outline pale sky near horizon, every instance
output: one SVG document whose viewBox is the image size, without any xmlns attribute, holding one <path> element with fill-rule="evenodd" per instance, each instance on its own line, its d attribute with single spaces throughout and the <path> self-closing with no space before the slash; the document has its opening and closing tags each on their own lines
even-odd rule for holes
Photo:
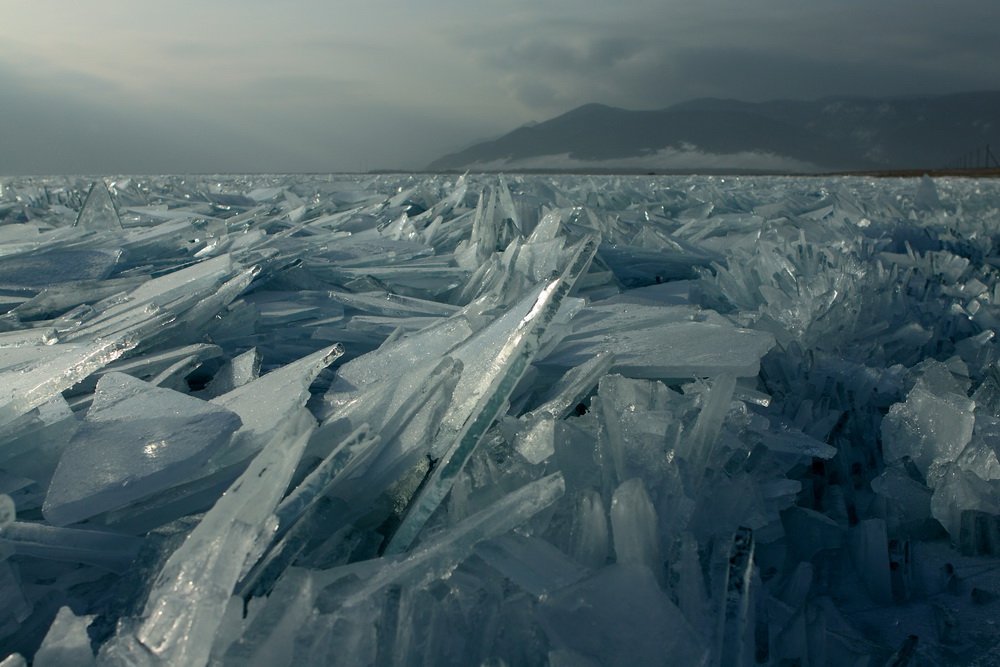
<svg viewBox="0 0 1000 667">
<path fill-rule="evenodd" d="M 289 0 L 281 3 L 252 0 L 179 0 L 157 3 L 134 0 L 5 0 L 0 28 L 0 173 L 105 173 L 358 171 L 389 168 L 417 168 L 475 141 L 500 135 L 526 122 L 545 120 L 589 101 L 629 108 L 659 108 L 697 97 L 728 97 L 752 101 L 780 98 L 812 99 L 834 95 L 882 96 L 1000 89 L 999 0 L 756 0 L 706 0 L 696 3 L 673 0 L 511 0 L 481 4 L 452 0 Z"/>
</svg>

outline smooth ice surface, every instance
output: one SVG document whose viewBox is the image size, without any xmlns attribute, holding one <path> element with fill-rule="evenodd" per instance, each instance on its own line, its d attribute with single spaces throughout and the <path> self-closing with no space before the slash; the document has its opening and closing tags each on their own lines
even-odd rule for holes
<svg viewBox="0 0 1000 667">
<path fill-rule="evenodd" d="M 74 225 L 83 229 L 96 231 L 105 230 L 121 230 L 122 226 L 118 211 L 105 182 L 101 179 L 93 182 Z"/>
<path fill-rule="evenodd" d="M 208 458 L 227 442 L 241 424 L 239 417 L 232 412 L 175 391 L 159 388 L 121 373 L 107 373 L 97 384 L 93 402 L 82 425 L 65 449 L 50 483 L 43 510 L 46 520 L 54 525 L 67 525 L 124 505 L 175 485 L 195 475 Z"/>
<path fill-rule="evenodd" d="M 38 651 L 34 656 L 32 665 L 39 667 L 88 667 L 95 664 L 94 657 L 87 633 L 87 629 L 94 617 L 78 617 L 67 607 L 61 607 Z"/>
<path fill-rule="evenodd" d="M 989 664 L 1000 652 L 993 626 L 1000 598 L 1000 187 L 996 180 L 669 176 L 372 174 L 191 176 L 21 177 L 0 179 L 0 658 L 6 663 L 244 665 L 793 665 Z"/>
</svg>

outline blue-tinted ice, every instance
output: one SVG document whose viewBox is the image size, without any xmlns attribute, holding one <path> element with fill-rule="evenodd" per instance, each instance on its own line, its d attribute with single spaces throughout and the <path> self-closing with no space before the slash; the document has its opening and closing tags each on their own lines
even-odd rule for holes
<svg viewBox="0 0 1000 667">
<path fill-rule="evenodd" d="M 232 435 L 241 425 L 240 418 L 233 412 L 173 390 L 160 388 L 121 373 L 107 373 L 97 384 L 93 402 L 82 425 L 64 451 L 50 483 L 43 510 L 46 520 L 55 526 L 68 525 L 125 505 L 186 481 L 197 474 L 200 468 Z"/>
<path fill-rule="evenodd" d="M 992 625 L 1000 599 L 1000 190 L 995 180 L 741 177 L 736 176 L 296 175 L 0 178 L 0 660 L 8 664 L 197 665 L 758 665 L 988 664 L 1000 650 Z"/>
</svg>

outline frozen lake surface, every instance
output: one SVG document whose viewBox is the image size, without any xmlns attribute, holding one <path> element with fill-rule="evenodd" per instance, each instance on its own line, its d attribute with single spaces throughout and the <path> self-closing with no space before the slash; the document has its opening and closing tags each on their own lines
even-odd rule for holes
<svg viewBox="0 0 1000 667">
<path fill-rule="evenodd" d="M 1000 660 L 1000 272 L 1000 181 L 964 179 L 404 175 L 264 176 L 25 177 L 0 179 L 0 665 L 200 665 L 786 665 L 993 664 Z"/>
</svg>

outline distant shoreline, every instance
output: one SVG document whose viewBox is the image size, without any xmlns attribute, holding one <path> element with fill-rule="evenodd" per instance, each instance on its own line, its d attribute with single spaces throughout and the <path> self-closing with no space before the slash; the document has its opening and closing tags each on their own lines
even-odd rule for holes
<svg viewBox="0 0 1000 667">
<path fill-rule="evenodd" d="M 403 173 L 408 174 L 449 174 L 460 175 L 464 173 L 477 174 L 572 175 L 661 176 L 763 176 L 818 177 L 845 176 L 884 178 L 918 178 L 926 175 L 933 177 L 1000 178 L 1000 168 L 954 169 L 894 169 L 862 171 L 806 172 L 797 173 L 791 172 L 743 170 L 702 170 L 698 171 L 680 170 L 614 169 L 537 169 L 488 170 L 455 170 L 451 169 L 436 171 L 419 170 L 413 171 L 401 170 L 372 170 L 366 173 L 374 175 Z"/>
</svg>

